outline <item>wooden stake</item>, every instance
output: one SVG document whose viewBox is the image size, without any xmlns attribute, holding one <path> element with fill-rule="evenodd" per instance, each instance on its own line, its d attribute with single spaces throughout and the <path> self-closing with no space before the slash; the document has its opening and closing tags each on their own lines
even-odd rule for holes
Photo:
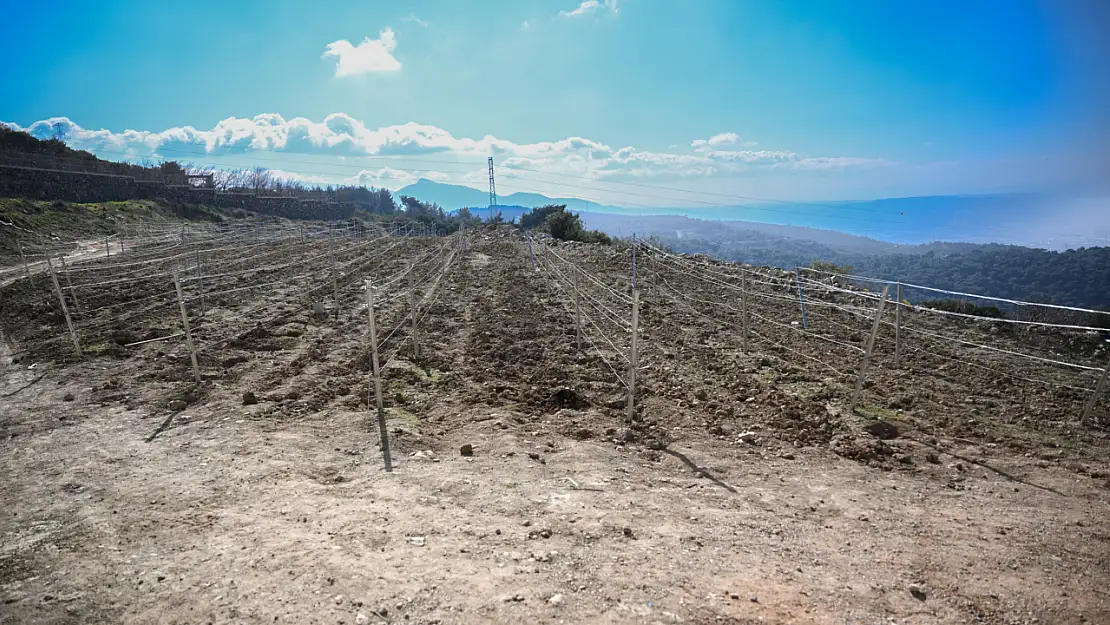
<svg viewBox="0 0 1110 625">
<path fill-rule="evenodd" d="M 330 251 L 331 270 L 331 274 L 333 290 L 333 298 L 335 306 L 335 317 L 338 321 L 340 312 L 340 305 L 338 293 L 336 263 L 334 251 Z"/>
<path fill-rule="evenodd" d="M 903 290 L 903 286 L 900 281 L 897 285 L 896 292 L 897 299 L 895 311 L 896 316 L 895 331 L 895 368 L 901 368 L 901 342 L 900 338 L 902 326 Z"/>
<path fill-rule="evenodd" d="M 48 255 L 47 262 L 54 288 L 59 300 L 75 350 L 76 356 L 81 357 L 82 353 L 81 349 L 64 296 L 59 284 L 54 267 Z"/>
<path fill-rule="evenodd" d="M 367 279 L 365 283 L 367 294 L 369 329 L 370 333 L 372 374 L 374 385 L 374 391 L 380 440 L 380 446 L 383 455 L 385 470 L 391 472 L 392 466 L 387 424 L 383 405 L 377 341 L 373 288 L 371 280 Z"/>
<path fill-rule="evenodd" d="M 747 272 L 742 272 L 741 297 L 742 329 L 742 344 L 744 353 L 749 355 L 749 324 L 748 301 L 748 291 L 749 285 Z"/>
<path fill-rule="evenodd" d="M 652 292 L 657 288 L 658 275 L 657 262 L 657 258 L 655 254 L 651 254 L 652 272 Z"/>
<path fill-rule="evenodd" d="M 889 286 L 884 286 L 882 292 L 880 301 L 875 316 L 871 333 L 866 344 L 865 353 L 861 362 L 854 393 L 851 400 L 849 413 L 854 413 L 862 390 L 867 370 L 871 359 L 874 343 L 880 326 L 881 318 L 889 292 Z"/>
<path fill-rule="evenodd" d="M 1106 385 L 1108 377 L 1110 377 L 1110 363 L 1104 370 L 1094 391 L 1090 396 L 1084 408 L 1081 418 L 1081 423 L 1087 424 L 1099 397 L 1102 395 Z"/>
<path fill-rule="evenodd" d="M 526 235 L 532 269 L 532 273 L 535 274 L 536 272 L 536 266 L 534 253 L 533 248 L 531 232 L 529 230 Z"/>
<path fill-rule="evenodd" d="M 629 424 L 635 421 L 635 406 L 636 376 L 638 364 L 638 324 L 639 290 L 634 288 L 632 292 L 633 296 L 632 323 L 632 333 L 630 345 L 628 392 L 628 399 L 627 403 Z"/>
<path fill-rule="evenodd" d="M 796 268 L 796 273 L 798 296 L 801 310 L 802 324 L 804 329 L 808 329 L 808 324 L 805 303 L 801 278 L 801 268 Z"/>
<path fill-rule="evenodd" d="M 631 283 L 634 291 L 638 288 L 637 281 L 637 268 L 636 264 L 637 250 L 637 244 L 636 235 L 634 232 L 632 236 L 631 257 Z"/>
<path fill-rule="evenodd" d="M 415 294 L 414 275 L 414 262 L 410 260 L 408 273 L 409 283 L 409 297 L 411 320 L 411 326 L 413 346 L 413 355 L 414 359 L 419 358 L 419 346 L 417 322 L 417 314 Z"/>
<path fill-rule="evenodd" d="M 76 312 L 81 313 L 78 299 L 76 295 L 76 291 L 73 287 L 67 265 L 63 255 L 60 258 L 68 288 L 72 298 Z"/>
<path fill-rule="evenodd" d="M 574 284 L 575 296 L 574 300 L 575 306 L 576 340 L 577 351 L 582 352 L 582 336 L 581 313 L 581 296 L 579 288 L 579 270 L 577 266 L 572 266 L 574 273 Z"/>
<path fill-rule="evenodd" d="M 23 248 L 21 240 L 17 240 L 17 242 L 21 259 L 24 269 L 25 275 L 30 276 L 29 268 Z"/>
<path fill-rule="evenodd" d="M 173 273 L 176 291 L 183 323 L 183 327 L 190 356 L 194 377 L 197 383 L 201 383 L 201 376 L 190 328 L 186 306 L 177 270 L 175 267 Z"/>
<path fill-rule="evenodd" d="M 198 249 L 195 254 L 195 258 L 197 270 L 199 294 L 198 298 L 201 311 L 201 316 L 205 314 L 206 310 L 204 298 L 204 279 L 200 254 L 200 250 Z"/>
</svg>

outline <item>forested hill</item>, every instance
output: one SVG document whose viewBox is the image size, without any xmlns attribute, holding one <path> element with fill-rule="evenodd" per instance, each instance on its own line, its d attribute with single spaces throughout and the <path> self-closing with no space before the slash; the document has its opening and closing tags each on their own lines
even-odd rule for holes
<svg viewBox="0 0 1110 625">
<path fill-rule="evenodd" d="M 1005 245 L 986 245 L 960 254 L 940 254 L 933 252 L 917 255 L 894 255 L 870 256 L 853 260 L 852 265 L 859 274 L 905 281 L 922 285 L 1022 300 L 1110 309 L 1110 247 L 1082 248 L 1060 252 Z"/>
<path fill-rule="evenodd" d="M 726 242 L 713 242 L 698 238 L 667 238 L 663 241 L 678 252 L 710 254 L 719 258 L 792 269 L 798 266 L 808 266 L 814 261 L 823 261 L 849 267 L 857 274 L 939 288 L 1021 300 L 1077 306 L 1110 309 L 1110 247 L 1082 248 L 1060 252 L 1006 245 L 954 245 L 936 244 L 920 246 L 920 253 L 866 255 L 848 252 L 808 241 L 766 236 L 750 232 Z"/>
</svg>

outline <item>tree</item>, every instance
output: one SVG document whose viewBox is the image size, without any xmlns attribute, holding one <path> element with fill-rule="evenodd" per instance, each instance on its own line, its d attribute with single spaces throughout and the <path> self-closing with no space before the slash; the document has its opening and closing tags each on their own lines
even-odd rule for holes
<svg viewBox="0 0 1110 625">
<path fill-rule="evenodd" d="M 268 189 L 273 187 L 274 181 L 270 171 L 261 167 L 257 167 L 250 170 L 247 175 L 246 182 L 246 188 L 253 190 L 256 194 L 261 190 Z"/>
<path fill-rule="evenodd" d="M 525 211 L 521 216 L 518 224 L 521 228 L 528 229 L 534 229 L 544 226 L 551 215 L 565 211 L 566 205 L 560 205 L 550 204 L 538 207 L 535 207 L 529 211 Z"/>
<path fill-rule="evenodd" d="M 560 207 L 560 210 L 552 212 L 547 216 L 546 223 L 546 228 L 551 235 L 556 239 L 565 241 L 578 240 L 582 240 L 583 228 L 580 217 L 576 214 L 567 212 Z"/>
</svg>

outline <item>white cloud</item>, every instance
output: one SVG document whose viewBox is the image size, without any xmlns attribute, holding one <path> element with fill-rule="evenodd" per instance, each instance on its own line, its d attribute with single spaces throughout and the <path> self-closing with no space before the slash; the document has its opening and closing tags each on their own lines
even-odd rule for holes
<svg viewBox="0 0 1110 625">
<path fill-rule="evenodd" d="M 880 159 L 845 156 L 804 156 L 788 150 L 734 149 L 745 145 L 735 133 L 723 133 L 692 142 L 693 151 L 671 148 L 660 153 L 631 146 L 614 147 L 584 137 L 521 144 L 488 135 L 480 138 L 457 137 L 442 127 L 412 123 L 373 128 L 347 114 L 335 113 L 318 122 L 301 117 L 288 120 L 277 114 L 263 114 L 250 118 L 226 118 L 207 131 L 186 126 L 157 131 L 126 130 L 122 132 L 86 129 L 64 117 L 41 120 L 24 129 L 14 124 L 5 124 L 43 139 L 52 138 L 59 127 L 71 147 L 88 150 L 111 160 L 132 160 L 150 157 L 205 164 L 226 163 L 232 167 L 259 165 L 282 170 L 282 176 L 296 176 L 307 182 L 357 183 L 397 189 L 422 177 L 483 187 L 486 158 L 492 154 L 506 175 L 565 174 L 591 180 L 641 180 L 667 178 L 724 178 L 752 173 L 825 171 L 869 168 L 893 164 Z M 373 166 L 359 159 L 374 159 Z M 566 189 L 554 188 L 555 193 L 566 193 Z"/>
<path fill-rule="evenodd" d="M 409 12 L 411 13 L 402 20 L 408 22 L 414 23 L 421 27 L 426 28 L 430 25 L 428 22 L 420 18 L 413 13 Z"/>
<path fill-rule="evenodd" d="M 531 26 L 530 21 L 528 20 L 524 20 L 521 25 L 521 28 L 526 30 L 530 28 Z"/>
<path fill-rule="evenodd" d="M 323 57 L 337 57 L 335 77 L 350 76 L 373 72 L 392 72 L 401 70 L 401 64 L 392 54 L 396 46 L 396 37 L 391 28 L 387 27 L 381 31 L 379 40 L 365 39 L 356 47 L 346 40 L 339 40 L 328 44 Z"/>
<path fill-rule="evenodd" d="M 609 11 L 614 15 L 619 12 L 618 4 L 618 0 L 583 0 L 578 7 L 570 11 L 560 11 L 558 16 L 571 18 L 589 15 L 602 8 L 604 8 Z"/>
<path fill-rule="evenodd" d="M 700 152 L 708 151 L 722 146 L 737 145 L 744 147 L 753 147 L 758 144 L 753 141 L 741 141 L 740 136 L 735 133 L 729 132 L 714 135 L 708 139 L 699 139 L 691 142 L 691 147 Z"/>
</svg>

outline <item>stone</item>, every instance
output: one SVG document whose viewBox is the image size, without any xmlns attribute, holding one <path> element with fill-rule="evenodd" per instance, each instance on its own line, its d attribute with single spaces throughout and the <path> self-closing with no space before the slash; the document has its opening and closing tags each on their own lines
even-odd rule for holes
<svg viewBox="0 0 1110 625">
<path fill-rule="evenodd" d="M 360 612 L 356 614 L 355 621 L 355 625 L 367 625 L 371 622 L 369 617 L 365 614 Z"/>
<path fill-rule="evenodd" d="M 342 595 L 337 595 L 334 597 L 334 601 L 336 605 L 341 605 L 344 603 L 345 599 L 346 598 Z"/>
<path fill-rule="evenodd" d="M 561 594 L 556 594 L 548 599 L 548 603 L 554 606 L 560 606 L 564 601 L 564 596 Z"/>
<path fill-rule="evenodd" d="M 255 393 L 251 391 L 245 391 L 242 397 L 242 404 L 246 406 L 258 404 L 258 399 Z"/>
<path fill-rule="evenodd" d="M 172 412 L 178 412 L 182 411 L 186 409 L 187 405 L 185 401 L 179 399 L 170 401 L 167 405 L 168 410 Z"/>
<path fill-rule="evenodd" d="M 66 393 L 63 397 L 63 401 L 70 402 L 75 400 L 75 397 L 73 393 Z"/>
<path fill-rule="evenodd" d="M 739 441 L 749 444 L 755 444 L 757 440 L 757 433 L 750 431 L 746 431 L 748 432 L 741 433 L 738 438 Z"/>
<path fill-rule="evenodd" d="M 917 585 L 911 585 L 908 590 L 913 597 L 918 600 L 923 602 L 926 601 L 927 597 L 926 593 L 923 588 Z"/>
<path fill-rule="evenodd" d="M 899 438 L 900 434 L 899 428 L 895 425 L 886 421 L 876 421 L 863 427 L 863 430 L 881 440 L 890 440 Z"/>
<path fill-rule="evenodd" d="M 460 455 L 465 456 L 473 456 L 474 451 L 473 449 L 473 445 L 468 443 L 469 444 L 463 444 L 459 449 Z"/>
<path fill-rule="evenodd" d="M 631 526 L 626 525 L 622 528 L 622 532 L 625 537 L 633 538 L 634 534 L 633 530 Z"/>
<path fill-rule="evenodd" d="M 925 456 L 927 461 L 932 464 L 940 464 L 940 460 L 939 456 L 935 453 L 929 453 Z"/>
</svg>

